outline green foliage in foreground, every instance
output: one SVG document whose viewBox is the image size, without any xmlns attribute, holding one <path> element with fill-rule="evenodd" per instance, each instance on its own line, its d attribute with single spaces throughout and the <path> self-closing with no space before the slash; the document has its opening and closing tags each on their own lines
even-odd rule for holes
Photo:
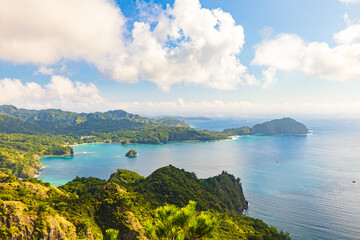
<svg viewBox="0 0 360 240">
<path fill-rule="evenodd" d="M 260 220 L 242 216 L 229 215 L 226 210 L 219 212 L 210 207 L 200 211 L 195 209 L 195 202 L 189 201 L 185 206 L 162 204 L 158 196 L 151 197 L 151 193 L 145 199 L 143 194 L 135 191 L 125 185 L 137 184 L 148 179 L 124 170 L 118 170 L 109 181 L 92 178 L 77 178 L 63 186 L 56 188 L 37 179 L 20 180 L 15 177 L 0 173 L 0 239 L 48 239 L 51 235 L 53 239 L 172 239 L 279 239 L 291 239 L 287 234 L 277 231 L 275 227 L 270 227 Z M 179 183 L 174 183 L 171 187 L 175 190 L 182 187 Z M 120 185 L 114 182 L 117 177 L 121 178 Z M 161 183 L 156 188 L 164 188 Z M 212 204 L 204 202 L 204 207 Z M 192 174 L 185 172 L 190 179 Z M 236 202 L 234 195 L 231 200 Z M 161 190 L 153 188 L 158 193 Z M 201 191 L 199 195 L 205 195 Z M 206 202 L 206 198 L 200 197 Z"/>
<path fill-rule="evenodd" d="M 109 230 L 106 230 L 105 235 L 105 240 L 116 240 L 118 238 L 119 232 L 118 230 L 111 229 L 107 229 Z"/>
<path fill-rule="evenodd" d="M 209 212 L 205 212 L 197 213 L 195 210 L 196 202 L 190 201 L 188 205 L 182 208 L 180 208 L 174 205 L 166 205 L 159 208 L 155 210 L 155 216 L 153 222 L 145 222 L 145 228 L 146 234 L 152 239 L 175 239 L 179 240 L 188 239 L 199 239 L 205 237 L 211 238 L 213 233 L 216 228 L 218 224 L 217 219 Z"/>
</svg>

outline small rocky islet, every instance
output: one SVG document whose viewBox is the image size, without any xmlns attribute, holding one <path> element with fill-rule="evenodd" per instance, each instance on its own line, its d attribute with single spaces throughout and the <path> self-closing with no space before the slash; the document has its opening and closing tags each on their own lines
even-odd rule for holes
<svg viewBox="0 0 360 240">
<path fill-rule="evenodd" d="M 135 157 L 139 154 L 135 151 L 137 150 L 131 149 L 126 153 L 126 155 L 124 156 L 129 157 Z"/>
</svg>

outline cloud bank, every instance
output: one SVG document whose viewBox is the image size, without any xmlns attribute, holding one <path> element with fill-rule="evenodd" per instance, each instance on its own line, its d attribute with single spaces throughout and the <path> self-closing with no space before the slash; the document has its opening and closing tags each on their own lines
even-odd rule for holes
<svg viewBox="0 0 360 240">
<path fill-rule="evenodd" d="M 51 79 L 49 83 L 43 87 L 34 82 L 30 82 L 24 83 L 18 79 L 12 79 L 6 78 L 0 80 L 0 104 L 11 104 L 22 107 L 39 109 L 46 108 L 55 108 L 53 107 L 76 111 L 90 111 L 107 103 L 99 94 L 97 87 L 93 84 L 86 85 L 86 84 L 79 82 L 74 82 L 65 77 L 55 75 L 51 77 Z"/>
<path fill-rule="evenodd" d="M 256 46 L 255 58 L 251 61 L 253 65 L 257 65 L 271 67 L 275 69 L 289 71 L 301 71 L 314 76 L 330 80 L 344 81 L 353 80 L 360 80 L 360 24 L 349 26 L 344 30 L 334 34 L 334 39 L 338 45 L 331 47 L 326 42 L 314 42 L 306 43 L 300 36 L 293 34 L 280 34 L 274 39 L 267 39 Z"/>
<path fill-rule="evenodd" d="M 198 101 L 188 101 L 180 98 L 172 101 L 146 101 L 110 102 L 103 98 L 94 84 L 86 84 L 79 82 L 73 81 L 65 77 L 54 75 L 47 84 L 43 87 L 34 82 L 23 83 L 21 80 L 5 78 L 0 80 L 0 104 L 10 104 L 20 107 L 31 109 L 59 108 L 65 110 L 79 112 L 84 112 L 105 111 L 117 109 L 123 109 L 130 112 L 148 115 L 173 115 L 196 116 L 202 115 L 214 117 L 227 117 L 231 116 L 236 117 L 279 116 L 300 115 L 308 115 L 313 116 L 328 115 L 360 117 L 360 102 L 346 103 L 347 102 L 329 103 L 312 103 L 308 102 L 294 103 L 253 103 L 246 101 L 224 101 L 220 100 Z M 267 74 L 272 75 L 272 69 L 267 69 Z"/>
<path fill-rule="evenodd" d="M 244 32 L 241 25 L 237 25 L 231 15 L 219 9 L 210 10 L 203 8 L 198 0 L 176 0 L 173 6 L 168 5 L 166 9 L 154 6 L 146 6 L 153 7 L 154 11 L 141 11 L 141 21 L 134 22 L 130 33 L 126 24 L 128 20 L 114 2 L 109 0 L 25 0 L 20 2 L 11 0 L 2 0 L 0 4 L 0 21 L 7 24 L 0 24 L 0 59 L 17 63 L 31 63 L 41 65 L 49 65 L 54 64 L 63 59 L 78 60 L 84 60 L 96 66 L 99 71 L 106 76 L 117 81 L 132 83 L 143 80 L 154 82 L 164 89 L 169 89 L 171 85 L 182 82 L 200 84 L 210 87 L 221 89 L 233 89 L 242 84 L 254 85 L 254 76 L 247 74 L 247 68 L 241 64 L 238 58 L 244 43 Z"/>
<path fill-rule="evenodd" d="M 360 102 L 346 103 L 348 102 L 326 103 L 302 102 L 298 103 L 254 103 L 246 101 L 224 101 L 220 100 L 204 101 L 186 101 L 182 99 L 179 99 L 174 101 L 163 101 L 155 102 L 151 101 L 143 102 L 131 102 L 115 103 L 112 107 L 119 108 L 142 114 L 151 115 L 149 116 L 170 114 L 189 116 L 200 116 L 202 115 L 212 117 L 253 117 L 276 116 L 280 117 L 296 115 L 309 116 L 313 117 L 317 116 L 356 117 L 360 117 Z"/>
</svg>

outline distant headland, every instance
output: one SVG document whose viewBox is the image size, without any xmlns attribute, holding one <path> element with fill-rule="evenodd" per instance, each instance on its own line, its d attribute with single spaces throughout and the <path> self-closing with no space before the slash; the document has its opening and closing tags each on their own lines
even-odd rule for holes
<svg viewBox="0 0 360 240">
<path fill-rule="evenodd" d="M 228 128 L 223 130 L 223 133 L 230 135 L 257 135 L 255 134 L 262 135 L 303 135 L 309 133 L 309 129 L 303 124 L 291 118 L 284 118 L 280 119 L 277 119 L 254 125 L 253 127 Z"/>
</svg>

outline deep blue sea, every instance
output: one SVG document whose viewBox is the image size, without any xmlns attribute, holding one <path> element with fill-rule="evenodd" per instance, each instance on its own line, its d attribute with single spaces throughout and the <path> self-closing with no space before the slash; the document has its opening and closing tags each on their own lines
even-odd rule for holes
<svg viewBox="0 0 360 240">
<path fill-rule="evenodd" d="M 146 176 L 158 168 L 171 164 L 177 167 L 194 172 L 201 178 L 217 175 L 225 170 L 241 178 L 245 195 L 250 204 L 246 215 L 262 219 L 267 223 L 290 233 L 292 239 L 360 239 L 360 121 L 344 119 L 332 120 L 319 120 L 297 119 L 306 124 L 312 133 L 305 136 L 255 136 L 241 137 L 231 140 L 208 142 L 181 142 L 177 143 L 122 146 L 118 144 L 93 144 L 74 146 L 75 156 L 71 157 L 42 158 L 41 162 L 46 166 L 41 172 L 40 178 L 55 185 L 65 184 L 76 176 L 91 176 L 106 179 L 118 168 L 127 169 L 134 171 Z M 240 119 L 232 120 L 217 119 L 201 121 L 187 121 L 196 129 L 220 130 L 231 127 L 237 127 L 246 125 L 251 126 L 264 120 L 248 120 Z M 131 148 L 137 149 L 139 157 L 128 159 L 124 155 Z"/>
</svg>

